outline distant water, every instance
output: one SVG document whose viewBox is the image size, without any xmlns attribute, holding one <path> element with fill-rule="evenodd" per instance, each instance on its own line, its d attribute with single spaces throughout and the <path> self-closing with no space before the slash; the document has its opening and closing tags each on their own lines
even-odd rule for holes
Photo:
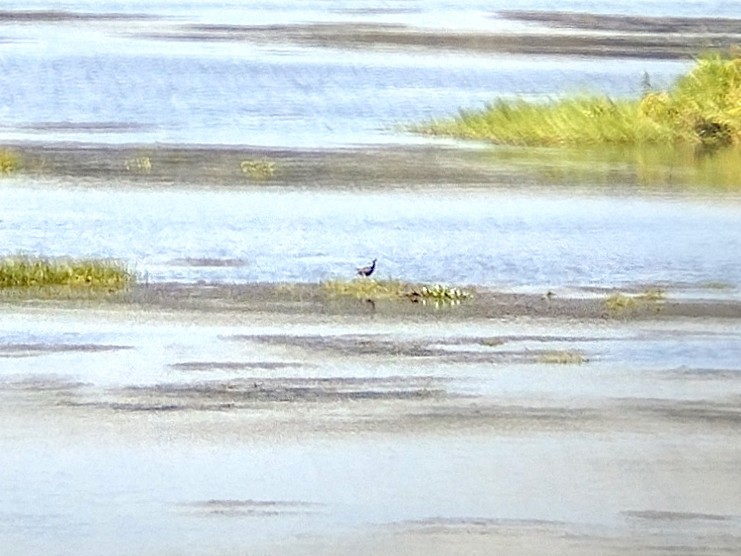
<svg viewBox="0 0 741 556">
<path fill-rule="evenodd" d="M 117 19 L 3 21 L 0 31 L 0 141 L 123 143 L 185 143 L 304 147 L 333 147 L 351 144 L 418 142 L 422 139 L 399 132 L 396 126 L 401 123 L 453 114 L 461 107 L 479 107 L 498 96 L 537 98 L 577 90 L 603 91 L 616 96 L 637 94 L 645 71 L 656 87 L 666 85 L 689 66 L 685 62 L 646 60 L 609 61 L 580 58 L 477 54 L 398 48 L 348 50 L 312 47 L 276 42 L 154 40 L 149 36 L 195 23 L 253 25 L 318 22 L 391 23 L 451 31 L 489 30 L 500 32 L 532 30 L 537 26 L 495 18 L 496 11 L 512 7 L 510 2 L 492 1 L 451 2 L 444 0 L 403 2 L 307 1 L 156 1 L 46 2 L 32 1 L 4 1 L 0 10 L 53 10 L 65 14 L 117 14 Z M 517 9 L 551 9 L 623 14 L 740 17 L 741 5 L 737 2 L 570 2 L 531 1 L 517 4 Z"/>
</svg>

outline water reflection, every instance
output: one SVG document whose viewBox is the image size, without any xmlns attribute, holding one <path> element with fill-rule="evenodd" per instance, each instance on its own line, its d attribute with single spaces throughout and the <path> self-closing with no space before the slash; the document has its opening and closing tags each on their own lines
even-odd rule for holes
<svg viewBox="0 0 741 556">
<path fill-rule="evenodd" d="M 558 148 L 524 148 L 490 147 L 482 149 L 480 156 L 483 161 L 495 167 L 507 166 L 515 168 L 537 182 L 570 186 L 585 186 L 616 191 L 623 193 L 636 190 L 663 191 L 678 189 L 702 192 L 741 192 L 741 148 L 721 148 L 713 151 L 690 147 L 648 145 L 640 147 Z"/>
</svg>

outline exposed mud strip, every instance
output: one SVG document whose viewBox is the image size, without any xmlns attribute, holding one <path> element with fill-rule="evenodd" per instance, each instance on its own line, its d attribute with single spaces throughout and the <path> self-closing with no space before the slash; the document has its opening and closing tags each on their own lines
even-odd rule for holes
<svg viewBox="0 0 741 556">
<path fill-rule="evenodd" d="M 298 362 L 281 362 L 271 361 L 253 362 L 231 361 L 188 361 L 184 362 L 174 363 L 169 366 L 175 370 L 191 372 L 196 371 L 243 371 L 266 370 L 273 370 L 302 367 L 305 364 Z"/>
<path fill-rule="evenodd" d="M 526 348 L 514 349 L 502 349 L 501 346 L 509 341 L 515 342 L 522 341 L 541 343 L 564 342 L 569 346 L 579 339 L 542 336 L 511 338 L 482 337 L 464 338 L 436 338 L 417 340 L 390 338 L 368 335 L 331 335 L 313 336 L 289 335 L 259 335 L 255 336 L 236 336 L 229 338 L 238 341 L 249 341 L 275 345 L 296 347 L 315 352 L 329 352 L 341 356 L 386 356 L 416 358 L 435 358 L 450 362 L 467 363 L 534 363 L 541 361 L 560 352 L 550 347 L 539 349 Z"/>
<path fill-rule="evenodd" d="M 70 400 L 69 406 L 93 407 L 123 411 L 222 411 L 266 408 L 268 404 L 294 404 L 298 403 L 321 404 L 344 402 L 417 401 L 440 399 L 448 396 L 439 381 L 429 378 L 405 378 L 397 377 L 373 379 L 353 378 L 288 378 L 272 379 L 260 377 L 220 381 L 212 381 L 189 384 L 174 383 L 149 386 L 132 386 L 106 392 L 104 400 Z"/>
<path fill-rule="evenodd" d="M 135 286 L 123 295 L 109 298 L 112 302 L 175 309 L 215 311 L 265 312 L 305 314 L 364 315 L 397 318 L 421 318 L 439 321 L 456 321 L 480 318 L 537 317 L 581 319 L 630 320 L 670 320 L 676 317 L 741 319 L 741 302 L 733 299 L 714 299 L 709 295 L 707 299 L 673 299 L 670 292 L 666 299 L 659 302 L 640 302 L 624 310 L 611 310 L 606 301 L 608 297 L 546 295 L 504 292 L 485 288 L 476 288 L 474 297 L 457 305 L 441 305 L 412 303 L 406 298 L 373 300 L 327 296 L 320 284 L 274 284 L 264 283 L 242 284 L 208 284 L 144 283 Z"/>
<path fill-rule="evenodd" d="M 200 502 L 185 503 L 180 505 L 181 510 L 203 517 L 230 517 L 234 518 L 247 517 L 264 517 L 307 514 L 321 511 L 323 505 L 302 501 L 241 500 L 209 500 Z"/>
<path fill-rule="evenodd" d="M 92 344 L 85 343 L 81 344 L 50 343 L 9 343 L 5 344 L 0 344 L 0 357 L 31 357 L 54 353 L 77 352 L 87 352 L 91 353 L 126 350 L 133 347 L 122 345 Z"/>
<path fill-rule="evenodd" d="M 542 24 L 551 27 L 578 29 L 594 31 L 622 32 L 652 34 L 665 33 L 720 34 L 741 35 L 741 20 L 729 18 L 687 17 L 657 17 L 550 11 L 520 10 L 505 10 L 497 13 L 495 17 Z"/>
<path fill-rule="evenodd" d="M 729 29 L 727 34 L 680 35 L 615 33 L 611 35 L 558 35 L 550 33 L 509 33 L 455 32 L 424 29 L 398 24 L 317 23 L 303 24 L 253 26 L 243 25 L 188 25 L 160 32 L 144 32 L 142 37 L 166 40 L 197 41 L 246 41 L 258 43 L 297 43 L 305 46 L 352 49 L 367 48 L 385 48 L 389 49 L 412 48 L 441 51 L 463 51 L 479 53 L 499 53 L 668 59 L 689 57 L 704 49 L 722 49 L 731 47 L 739 36 L 738 31 Z"/>
<path fill-rule="evenodd" d="M 62 10 L 0 10 L 0 22 L 11 23 L 60 23 L 122 21 L 126 22 L 139 21 L 151 19 L 151 16 L 144 14 L 102 13 L 92 13 Z"/>
</svg>

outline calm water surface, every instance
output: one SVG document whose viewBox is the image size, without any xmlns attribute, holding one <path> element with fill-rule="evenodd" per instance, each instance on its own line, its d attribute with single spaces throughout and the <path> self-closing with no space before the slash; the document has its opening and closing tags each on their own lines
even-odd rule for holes
<svg viewBox="0 0 741 556">
<path fill-rule="evenodd" d="M 483 29 L 518 32 L 531 27 L 494 17 L 508 2 L 431 2 L 182 2 L 4 2 L 3 10 L 50 10 L 88 14 L 118 14 L 119 19 L 5 22 L 0 33 L 0 140 L 43 143 L 210 144 L 324 148 L 366 143 L 397 143 L 425 141 L 396 130 L 395 124 L 451 114 L 462 106 L 479 106 L 497 96 L 541 97 L 581 89 L 601 90 L 614 95 L 636 94 L 646 71 L 659 86 L 688 68 L 687 62 L 462 54 L 389 48 L 344 50 L 272 43 L 154 40 L 150 34 L 194 23 L 250 24 L 332 22 L 398 23 L 453 31 Z M 76 183 L 39 184 L 21 178 L 4 181 L 0 194 L 0 250 L 58 255 L 109 256 L 123 259 L 151 280 L 308 281 L 352 275 L 354 266 L 379 256 L 381 276 L 512 286 L 548 286 L 665 282 L 741 284 L 738 203 L 727 206 L 691 200 L 567 197 L 446 190 L 432 193 L 326 192 L 260 189 L 171 191 L 69 188 Z M 571 2 L 559 4 L 558 9 L 631 14 L 735 17 L 741 12 L 737 2 Z M 176 263 L 189 259 L 230 259 L 235 265 L 214 267 Z M 551 9 L 549 2 L 529 1 L 518 8 Z"/>
<path fill-rule="evenodd" d="M 261 25 L 279 23 L 392 23 L 450 31 L 483 30 L 507 32 L 540 28 L 494 17 L 498 10 L 511 7 L 507 2 L 250 2 L 101 2 L 4 2 L 3 10 L 50 9 L 87 14 L 113 14 L 143 17 L 96 21 L 3 22 L 0 38 L 0 141 L 73 141 L 115 143 L 149 143 L 154 142 L 322 147 L 362 143 L 395 143 L 421 140 L 393 130 L 398 123 L 450 115 L 462 107 L 478 107 L 498 96 L 540 98 L 577 90 L 601 91 L 618 96 L 638 94 L 644 72 L 650 73 L 654 86 L 664 86 L 689 67 L 687 62 L 647 60 L 598 60 L 579 58 L 456 53 L 446 50 L 312 48 L 278 41 L 262 44 L 241 40 L 212 41 L 151 39 L 153 33 L 171 32 L 189 24 Z M 740 8 L 736 2 L 683 2 L 565 2 L 557 9 L 636 14 L 739 17 Z M 551 3 L 533 1 L 517 4 L 520 9 L 553 9 Z"/>
<path fill-rule="evenodd" d="M 739 201 L 673 197 L 611 197 L 537 192 L 533 194 L 473 189 L 311 191 L 279 188 L 201 189 L 180 190 L 87 188 L 27 182 L 22 178 L 5 182 L 0 194 L 3 211 L 0 223 L 0 244 L 22 251 L 58 255 L 115 257 L 128 262 L 151 281 L 291 282 L 353 277 L 354 267 L 378 256 L 380 277 L 510 287 L 552 288 L 566 286 L 677 284 L 701 287 L 720 283 L 733 289 L 741 287 L 741 222 Z"/>
</svg>

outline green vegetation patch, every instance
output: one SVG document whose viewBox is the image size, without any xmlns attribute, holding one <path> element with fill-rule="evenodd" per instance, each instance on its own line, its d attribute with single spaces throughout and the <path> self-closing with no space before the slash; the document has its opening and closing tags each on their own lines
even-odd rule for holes
<svg viewBox="0 0 741 556">
<path fill-rule="evenodd" d="M 652 144 L 661 145 L 692 144 L 712 148 L 732 145 L 741 146 L 741 50 L 735 50 L 729 57 L 713 54 L 700 58 L 693 69 L 678 80 L 670 90 L 662 92 L 648 91 L 639 100 L 616 100 L 604 95 L 594 96 L 583 95 L 540 103 L 517 100 L 498 100 L 481 110 L 462 111 L 454 118 L 412 126 L 412 130 L 421 133 L 485 141 L 502 144 L 538 146 L 575 145 L 637 145 Z"/>
<path fill-rule="evenodd" d="M 247 177 L 253 180 L 260 181 L 264 181 L 273 177 L 275 173 L 275 164 L 271 160 L 243 160 L 240 164 L 241 172 Z"/>
<path fill-rule="evenodd" d="M 136 173 L 141 174 L 150 174 L 152 170 L 152 164 L 151 160 L 149 156 L 141 156 L 134 158 L 124 160 L 124 166 L 127 171 Z"/>
<path fill-rule="evenodd" d="M 628 316 L 637 312 L 649 310 L 655 312 L 660 312 L 666 300 L 666 296 L 662 289 L 649 289 L 641 293 L 634 295 L 629 295 L 621 293 L 616 293 L 609 296 L 604 302 L 605 307 L 609 315 L 614 317 L 623 316 Z"/>
<path fill-rule="evenodd" d="M 429 286 L 414 287 L 403 294 L 413 302 L 421 302 L 432 301 L 438 304 L 442 303 L 457 304 L 466 299 L 472 297 L 471 293 L 456 287 L 451 287 L 438 284 Z"/>
<path fill-rule="evenodd" d="M 409 287 L 405 282 L 397 280 L 380 280 L 365 278 L 359 278 L 352 280 L 331 280 L 321 283 L 323 293 L 330 297 L 354 297 L 360 299 L 392 299 L 402 297 Z"/>
<path fill-rule="evenodd" d="M 47 258 L 23 255 L 16 255 L 0 259 L 0 288 L 28 288 L 61 287 L 76 289 L 98 289 L 110 292 L 119 291 L 135 283 L 135 275 L 120 262 L 106 259 L 98 260 L 91 259 Z"/>
<path fill-rule="evenodd" d="M 562 365 L 573 364 L 582 364 L 588 362 L 588 359 L 581 353 L 577 351 L 554 351 L 543 354 L 538 357 L 538 362 L 546 364 L 558 364 Z"/>
<path fill-rule="evenodd" d="M 472 297 L 472 293 L 459 288 L 446 286 L 438 284 L 434 285 L 414 285 L 398 280 L 378 280 L 370 278 L 358 278 L 353 280 L 332 280 L 321 283 L 323 293 L 330 297 L 353 297 L 359 299 L 383 300 L 388 299 L 404 299 L 414 302 L 426 303 L 428 301 L 439 303 L 457 304 L 464 300 Z"/>
<path fill-rule="evenodd" d="M 20 165 L 20 159 L 19 155 L 12 151 L 5 149 L 0 150 L 0 175 L 10 174 L 16 171 Z"/>
</svg>

